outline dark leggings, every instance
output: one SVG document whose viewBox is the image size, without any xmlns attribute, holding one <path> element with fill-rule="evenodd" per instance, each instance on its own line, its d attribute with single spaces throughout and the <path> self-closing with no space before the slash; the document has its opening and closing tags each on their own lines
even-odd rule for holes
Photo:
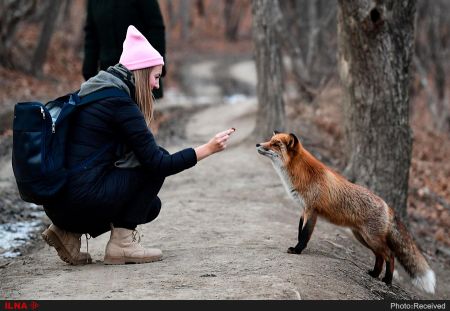
<svg viewBox="0 0 450 311">
<path fill-rule="evenodd" d="M 63 199 L 51 206 L 44 206 L 45 212 L 55 225 L 67 231 L 79 233 L 87 233 L 93 237 L 96 237 L 111 230 L 111 222 L 115 227 L 119 227 L 134 230 L 137 225 L 148 223 L 156 219 L 159 214 L 161 207 L 161 201 L 157 195 L 163 185 L 165 178 L 161 176 L 156 176 L 148 172 L 141 168 L 129 169 L 122 169 L 116 168 L 107 179 L 100 190 L 110 191 L 101 202 L 95 199 L 78 202 L 68 201 Z M 121 184 L 126 185 L 126 189 L 117 189 L 117 180 L 122 181 Z M 120 190 L 126 194 L 122 194 Z"/>
<path fill-rule="evenodd" d="M 159 214 L 161 207 L 161 202 L 157 194 L 160 190 L 165 179 L 156 179 L 149 187 L 137 194 L 134 200 L 130 201 L 130 204 L 124 208 L 113 218 L 112 222 L 114 226 L 134 230 L 138 224 L 148 223 L 154 220 Z"/>
<path fill-rule="evenodd" d="M 55 225 L 67 231 L 79 233 L 88 233 L 91 237 L 96 237 L 111 230 L 111 222 L 115 227 L 119 227 L 134 230 L 137 225 L 148 223 L 156 219 L 159 214 L 161 207 L 161 201 L 157 195 L 163 183 L 164 179 L 157 179 L 149 188 L 149 184 L 145 184 L 145 187 L 135 195 L 134 199 L 127 203 L 123 204 L 119 207 L 95 205 L 88 203 L 84 206 L 64 206 L 60 204 L 53 206 L 43 206 L 47 215 Z"/>
</svg>

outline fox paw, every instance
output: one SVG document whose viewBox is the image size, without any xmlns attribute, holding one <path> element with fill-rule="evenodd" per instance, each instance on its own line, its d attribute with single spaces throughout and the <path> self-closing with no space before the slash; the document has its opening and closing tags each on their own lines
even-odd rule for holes
<svg viewBox="0 0 450 311">
<path fill-rule="evenodd" d="M 383 280 L 382 281 L 388 285 L 388 286 L 392 285 L 392 278 L 386 277 L 385 277 L 381 279 Z"/>
<path fill-rule="evenodd" d="M 301 251 L 297 251 L 295 247 L 289 247 L 287 251 L 287 253 L 292 254 L 301 254 Z"/>
<path fill-rule="evenodd" d="M 378 278 L 378 277 L 380 273 L 376 273 L 374 270 L 368 270 L 368 272 L 367 272 L 370 276 L 374 278 Z"/>
</svg>

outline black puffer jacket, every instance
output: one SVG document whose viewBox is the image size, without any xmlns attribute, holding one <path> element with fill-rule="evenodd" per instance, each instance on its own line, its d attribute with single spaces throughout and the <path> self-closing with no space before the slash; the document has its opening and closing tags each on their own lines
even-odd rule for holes
<svg viewBox="0 0 450 311">
<path fill-rule="evenodd" d="M 69 231 L 83 233 L 88 232 L 94 237 L 109 230 L 109 223 L 120 224 L 126 222 L 127 226 L 135 225 L 149 222 L 157 216 L 161 207 L 161 202 L 157 196 L 166 176 L 178 173 L 195 165 L 197 161 L 195 150 L 191 148 L 184 149 L 171 155 L 157 144 L 154 137 L 147 126 L 143 115 L 134 100 L 130 96 L 106 98 L 82 107 L 72 116 L 67 141 L 67 167 L 75 167 L 83 163 L 84 170 L 70 175 L 64 189 L 52 204 L 43 206 L 45 211 L 54 224 Z M 128 94 L 134 94 L 134 82 L 131 72 L 119 64 L 101 72 L 81 85 L 79 93 L 81 97 L 106 88 L 115 87 Z M 99 155 L 95 160 L 87 163 L 86 159 L 91 159 L 93 155 Z M 100 150 L 106 151 L 99 156 Z"/>
<path fill-rule="evenodd" d="M 110 143 L 127 144 L 134 152 L 142 166 L 138 170 L 145 170 L 149 177 L 153 176 L 164 177 L 178 173 L 195 165 L 197 161 L 195 151 L 191 148 L 185 149 L 171 155 L 165 154 L 157 144 L 154 137 L 147 127 L 144 118 L 137 105 L 131 98 L 109 98 L 89 105 L 81 109 L 74 118 L 68 143 L 68 166 L 73 167 Z M 118 159 L 116 148 L 112 148 L 94 162 L 88 170 L 74 175 L 69 179 L 63 200 L 65 204 L 76 205 L 85 202 L 96 204 L 120 204 L 120 202 L 129 202 L 135 193 L 132 186 L 134 175 L 131 169 L 116 168 L 114 164 Z"/>
</svg>

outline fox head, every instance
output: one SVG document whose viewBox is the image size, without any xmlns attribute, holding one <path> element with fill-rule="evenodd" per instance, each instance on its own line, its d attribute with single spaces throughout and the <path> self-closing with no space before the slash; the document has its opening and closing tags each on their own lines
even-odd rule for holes
<svg viewBox="0 0 450 311">
<path fill-rule="evenodd" d="M 268 157 L 272 160 L 274 165 L 280 166 L 284 166 L 288 164 L 291 160 L 294 157 L 300 153 L 302 147 L 300 142 L 298 138 L 293 134 L 281 133 L 274 131 L 273 135 L 269 141 L 264 143 L 256 144 L 257 149 L 258 153 Z"/>
</svg>

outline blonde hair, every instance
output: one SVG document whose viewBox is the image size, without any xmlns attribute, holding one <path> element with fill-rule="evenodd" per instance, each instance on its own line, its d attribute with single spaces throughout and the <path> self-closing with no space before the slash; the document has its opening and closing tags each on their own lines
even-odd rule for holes
<svg viewBox="0 0 450 311">
<path fill-rule="evenodd" d="M 153 118 L 153 114 L 154 98 L 150 86 L 150 80 L 152 68 L 144 68 L 133 71 L 135 82 L 135 98 L 138 105 L 140 109 L 144 116 L 147 126 L 150 127 L 150 124 Z"/>
</svg>

